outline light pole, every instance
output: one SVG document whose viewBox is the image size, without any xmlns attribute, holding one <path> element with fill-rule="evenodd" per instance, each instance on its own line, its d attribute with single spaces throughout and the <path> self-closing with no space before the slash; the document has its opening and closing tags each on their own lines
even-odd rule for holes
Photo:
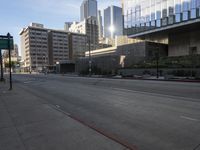
<svg viewBox="0 0 200 150">
<path fill-rule="evenodd" d="M 88 22 L 90 20 L 87 20 L 87 27 L 89 27 L 89 35 L 87 37 L 88 42 L 89 56 L 89 77 L 93 76 L 92 75 L 92 66 L 91 53 L 91 38 L 92 32 L 91 34 L 92 30 L 91 32 L 92 29 L 91 28 L 92 26 L 93 25 Z"/>
<path fill-rule="evenodd" d="M 60 72 L 60 62 L 56 62 L 56 73 L 59 74 Z"/>
<path fill-rule="evenodd" d="M 89 75 L 91 78 L 92 72 L 92 66 L 91 53 L 90 40 L 88 41 L 89 51 Z"/>
<path fill-rule="evenodd" d="M 157 47 L 156 54 L 156 65 L 157 75 L 157 79 L 159 79 L 159 47 Z"/>
<path fill-rule="evenodd" d="M 46 75 L 47 69 L 47 63 L 46 58 L 46 54 L 43 56 L 44 60 L 43 66 L 44 72 Z"/>
</svg>

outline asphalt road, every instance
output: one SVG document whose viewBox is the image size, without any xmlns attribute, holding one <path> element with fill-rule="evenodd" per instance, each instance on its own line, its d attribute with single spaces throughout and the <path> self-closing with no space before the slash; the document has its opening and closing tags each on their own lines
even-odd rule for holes
<svg viewBox="0 0 200 150">
<path fill-rule="evenodd" d="M 200 150 L 200 83 L 194 83 L 169 82 L 163 81 L 149 81 L 127 80 L 99 79 L 75 77 L 71 77 L 56 75 L 14 75 L 14 83 L 13 87 L 18 86 L 35 95 L 43 99 L 48 103 L 55 105 L 65 112 L 100 130 L 107 135 L 111 135 L 116 139 L 120 140 L 129 145 L 137 146 L 137 149 L 142 150 Z"/>
</svg>

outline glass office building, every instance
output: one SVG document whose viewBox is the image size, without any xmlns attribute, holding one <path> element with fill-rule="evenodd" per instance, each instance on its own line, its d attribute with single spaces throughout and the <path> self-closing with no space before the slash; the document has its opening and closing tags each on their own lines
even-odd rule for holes
<svg viewBox="0 0 200 150">
<path fill-rule="evenodd" d="M 200 17 L 200 0 L 123 0 L 124 25 L 124 33 L 128 35 L 131 35 L 154 29 L 165 27 L 172 25 L 181 23 L 196 19 Z"/>
<path fill-rule="evenodd" d="M 115 6 L 111 6 L 107 8 L 104 11 L 104 37 L 109 38 L 114 38 L 115 36 L 119 36 L 123 35 L 123 23 L 122 8 Z"/>
<path fill-rule="evenodd" d="M 85 20 L 83 19 L 87 19 L 87 18 L 92 16 L 97 18 L 97 9 L 98 9 L 97 5 L 97 1 L 95 0 L 83 0 L 83 1 L 80 8 L 80 16 L 81 16 L 80 20 L 83 21 Z"/>
</svg>

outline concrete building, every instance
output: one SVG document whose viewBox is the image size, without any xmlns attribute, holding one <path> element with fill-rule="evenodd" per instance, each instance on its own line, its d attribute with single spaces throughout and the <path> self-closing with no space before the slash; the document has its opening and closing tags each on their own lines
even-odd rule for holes
<svg viewBox="0 0 200 150">
<path fill-rule="evenodd" d="M 51 68 L 55 67 L 57 63 L 66 63 L 71 62 L 79 57 L 83 57 L 86 50 L 87 35 L 83 34 L 71 33 L 64 30 L 56 30 L 43 28 L 45 27 L 40 24 L 37 26 L 36 22 L 35 24 L 34 22 L 34 26 L 27 26 L 29 27 L 23 29 L 20 33 L 21 39 L 22 59 L 24 63 L 24 66 L 25 70 L 30 71 L 40 71 L 46 68 Z"/>
<path fill-rule="evenodd" d="M 20 67 L 21 56 L 19 56 L 18 47 L 18 45 L 16 44 L 14 44 L 14 48 L 15 49 L 11 50 L 11 61 L 13 62 L 12 71 L 14 72 L 18 70 L 16 69 Z M 3 50 L 3 54 L 2 56 L 3 62 L 3 66 L 5 69 L 6 70 L 10 67 L 8 66 L 9 62 L 9 51 L 7 50 Z"/>
<path fill-rule="evenodd" d="M 87 49 L 89 49 L 89 47 L 92 51 L 93 50 L 98 48 L 99 38 L 98 26 L 98 22 L 96 17 L 90 17 L 81 22 L 80 23 L 74 22 L 71 26 L 69 30 L 70 32 L 84 34 L 87 36 Z"/>
<path fill-rule="evenodd" d="M 103 43 L 109 45 L 111 45 L 111 47 L 114 46 L 112 47 L 122 45 L 135 43 L 144 41 L 140 39 L 138 39 L 130 38 L 125 35 L 126 36 L 121 35 L 123 36 L 117 36 L 114 38 L 105 38 L 102 40 L 100 41 Z"/>
<path fill-rule="evenodd" d="M 70 45 L 69 43 L 70 48 L 69 46 L 70 52 L 70 60 L 73 60 L 74 61 L 81 57 L 84 57 L 85 55 L 86 49 L 87 51 L 86 47 L 87 41 L 87 36 L 85 34 L 75 33 L 69 33 L 69 41 Z"/>
<path fill-rule="evenodd" d="M 111 6 L 107 8 L 104 11 L 104 37 L 107 38 L 114 38 L 115 36 L 119 36 L 123 35 L 123 21 L 122 12 L 122 8 L 115 6 Z"/>
<path fill-rule="evenodd" d="M 14 49 L 11 53 L 12 56 L 15 57 L 19 57 L 19 53 L 18 46 L 17 44 L 14 44 Z"/>
<path fill-rule="evenodd" d="M 103 22 L 101 12 L 99 9 L 98 14 L 98 25 L 99 35 L 99 39 L 102 39 L 103 37 Z"/>
<path fill-rule="evenodd" d="M 149 42 L 144 41 L 135 43 L 120 45 L 112 47 L 101 49 L 91 51 L 91 55 L 93 58 L 96 57 L 111 55 L 123 55 L 127 57 L 137 57 L 148 58 L 153 57 L 155 56 L 155 52 L 153 50 L 156 48 L 162 56 L 167 56 L 167 45 L 165 44 L 161 44 L 150 42 Z M 85 51 L 85 56 L 88 57 L 89 57 L 89 51 L 87 51 L 86 53 Z"/>
<path fill-rule="evenodd" d="M 31 28 L 32 27 L 39 28 L 44 28 L 44 25 L 43 24 L 35 23 L 30 23 Z"/>
<path fill-rule="evenodd" d="M 104 73 L 111 74 L 113 74 L 119 69 L 123 68 L 132 67 L 133 65 L 142 63 L 149 59 L 154 59 L 156 56 L 156 52 L 159 52 L 160 57 L 164 57 L 168 55 L 167 46 L 166 44 L 160 44 L 151 42 L 147 42 L 143 41 L 145 42 L 140 42 L 122 45 L 107 48 L 95 50 L 91 51 L 92 63 L 93 72 L 95 75 L 95 71 L 97 68 L 98 72 L 100 69 L 101 71 L 97 73 L 105 74 Z M 80 58 L 77 64 L 77 72 L 87 71 L 88 67 L 89 56 L 89 52 L 88 50 L 85 54 L 86 58 Z M 154 50 L 157 49 L 157 51 Z"/>
<path fill-rule="evenodd" d="M 36 71 L 40 70 L 44 67 L 45 63 L 49 61 L 47 56 L 48 56 L 49 53 L 48 48 L 48 29 L 42 28 L 44 27 L 36 24 L 33 25 L 35 26 L 28 26 L 28 27 L 23 29 L 20 33 L 21 37 L 21 42 L 22 56 L 22 60 L 24 60 L 24 67 L 28 69 L 26 70 L 32 70 Z"/>
<path fill-rule="evenodd" d="M 125 34 L 132 38 L 139 38 L 143 40 L 156 42 L 159 43 L 163 43 L 168 44 L 168 52 L 169 56 L 182 56 L 189 55 L 200 54 L 200 36 L 199 38 L 200 30 L 200 0 L 123 0 L 123 5 L 122 3 L 123 8 L 124 22 L 124 34 Z"/>
<path fill-rule="evenodd" d="M 84 21 L 84 19 L 88 19 L 87 18 L 92 16 L 97 18 L 97 12 L 98 8 L 97 5 L 97 1 L 95 0 L 83 0 L 83 1 L 80 8 L 80 21 Z"/>
<path fill-rule="evenodd" d="M 68 32 L 56 30 L 49 30 L 48 33 L 48 48 L 49 54 L 47 58 L 49 58 L 49 65 L 52 66 L 56 65 L 56 63 L 64 62 L 69 61 L 70 57 L 69 58 L 70 53 L 69 44 L 69 36 Z"/>
</svg>

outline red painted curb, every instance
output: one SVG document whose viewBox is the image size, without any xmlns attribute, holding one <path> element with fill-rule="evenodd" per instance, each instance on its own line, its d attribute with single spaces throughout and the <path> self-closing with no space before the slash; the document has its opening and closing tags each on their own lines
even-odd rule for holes
<svg viewBox="0 0 200 150">
<path fill-rule="evenodd" d="M 95 125 L 92 125 L 83 120 L 68 113 L 67 113 L 64 111 L 60 109 L 53 105 L 52 105 L 54 109 L 55 109 L 61 112 L 69 117 L 74 120 L 84 125 L 85 126 L 86 126 L 95 131 L 106 137 L 119 144 L 130 150 L 138 150 L 138 147 L 135 145 L 130 144 L 127 142 L 121 139 L 116 136 L 105 131 L 96 127 Z"/>
<path fill-rule="evenodd" d="M 112 134 L 108 133 L 105 131 L 96 127 L 93 125 L 87 123 L 79 118 L 76 117 L 68 114 L 69 117 L 88 127 L 103 135 L 108 138 L 114 141 L 127 148 L 130 150 L 138 150 L 137 146 L 130 144 L 123 140 L 117 137 Z"/>
</svg>

